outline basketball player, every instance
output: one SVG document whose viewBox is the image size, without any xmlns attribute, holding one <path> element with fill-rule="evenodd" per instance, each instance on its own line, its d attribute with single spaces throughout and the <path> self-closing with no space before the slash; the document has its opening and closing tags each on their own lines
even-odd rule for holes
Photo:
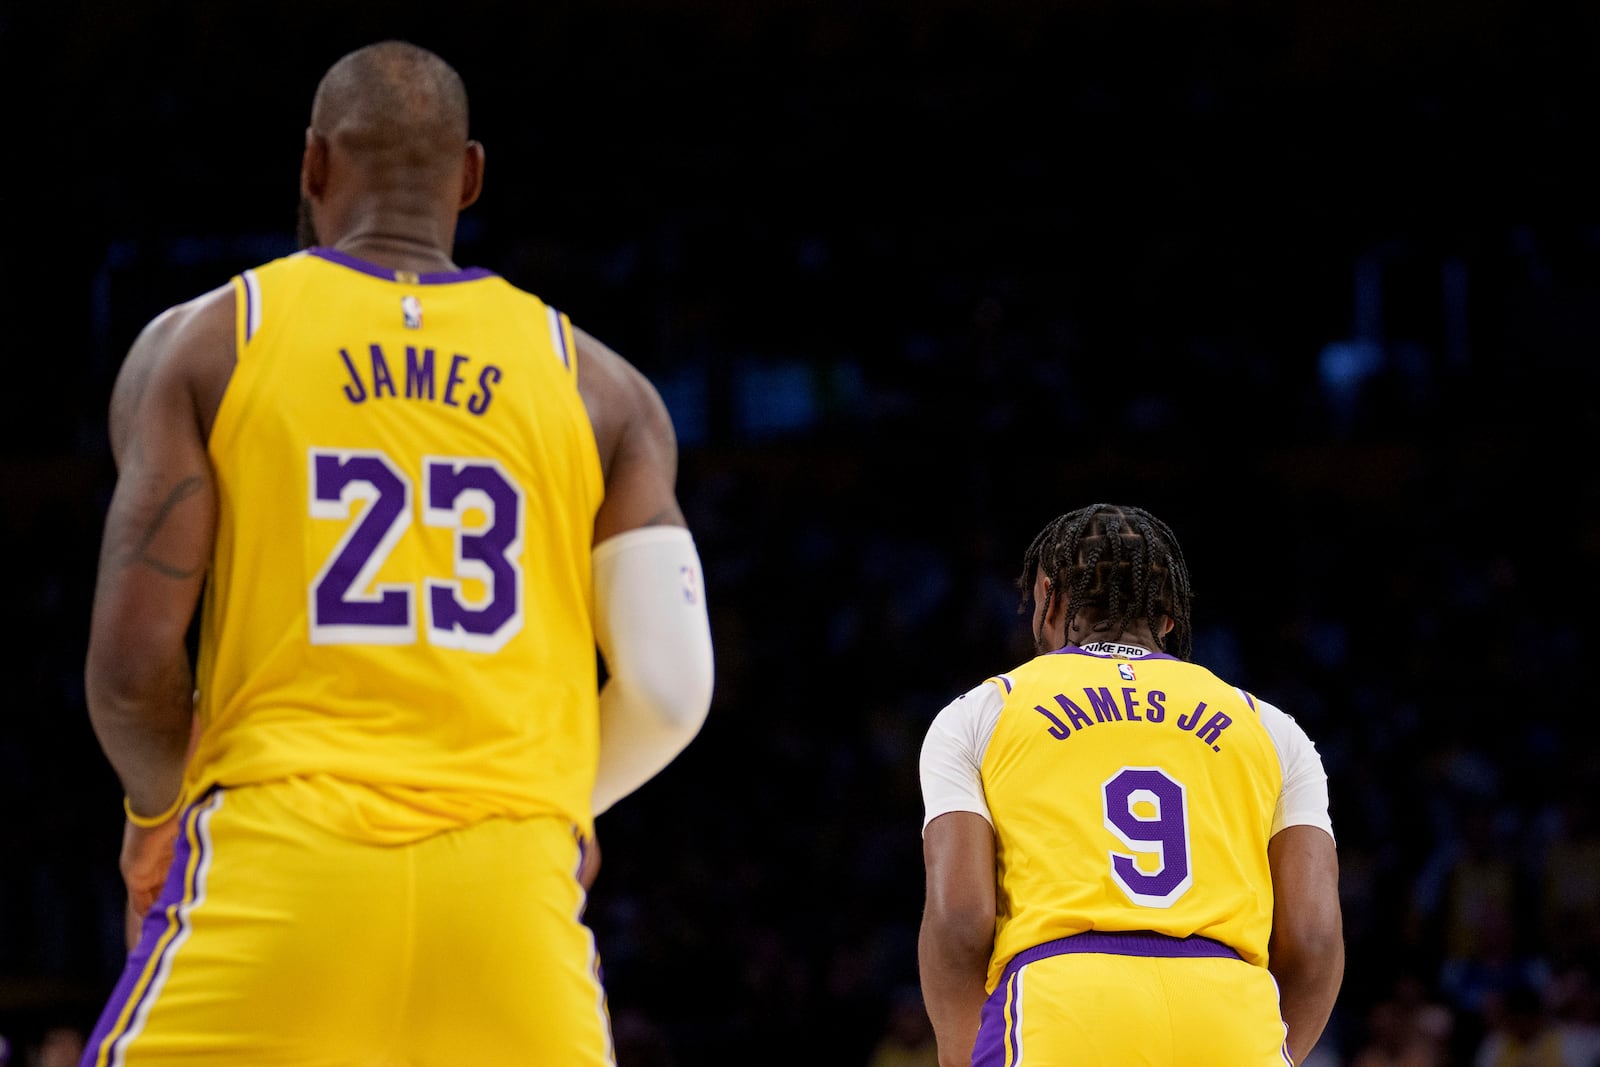
<svg viewBox="0 0 1600 1067">
<path fill-rule="evenodd" d="M 143 931 L 85 1053 L 84 1064 L 609 1064 L 609 1026 L 577 874 L 597 814 L 653 776 L 694 738 L 710 705 L 712 654 L 697 553 L 675 498 L 676 443 L 665 407 L 641 373 L 531 294 L 451 260 L 457 214 L 479 197 L 485 152 L 468 137 L 466 96 L 458 74 L 431 52 L 391 40 L 346 55 L 327 72 L 315 95 L 301 168 L 303 252 L 256 268 L 153 321 L 134 344 L 114 389 L 109 426 L 119 476 L 106 523 L 86 671 L 92 722 L 127 795 L 123 869 Z M 184 638 L 204 584 L 199 660 L 192 677 Z M 609 675 L 599 688 L 597 645 Z"/>
<path fill-rule="evenodd" d="M 1343 949 L 1336 860 L 1323 766 L 1305 732 L 1285 713 L 1189 662 L 1191 584 L 1178 543 L 1164 524 L 1139 508 L 1096 505 L 1059 517 L 1040 533 L 1025 554 L 1021 588 L 1031 591 L 1036 659 L 978 686 L 943 709 L 930 726 L 921 757 L 927 898 L 919 945 L 920 972 L 942 1064 L 1115 1067 L 1278 1067 L 1305 1059 L 1326 1026 L 1343 974 Z"/>
</svg>

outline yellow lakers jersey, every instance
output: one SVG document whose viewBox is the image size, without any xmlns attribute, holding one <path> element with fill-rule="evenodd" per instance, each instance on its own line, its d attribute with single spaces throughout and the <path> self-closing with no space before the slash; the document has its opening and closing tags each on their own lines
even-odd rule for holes
<svg viewBox="0 0 1600 1067">
<path fill-rule="evenodd" d="M 341 832 L 377 841 L 404 841 L 492 816 L 561 815 L 588 832 L 598 746 L 597 661 L 592 625 L 591 540 L 604 485 L 592 430 L 576 386 L 576 351 L 566 317 L 486 270 L 414 275 L 320 249 L 275 261 L 234 278 L 238 358 L 208 441 L 219 501 L 214 557 L 204 602 L 197 681 L 202 734 L 185 782 L 191 797 L 211 787 L 283 781 L 299 791 L 302 808 Z"/>
<path fill-rule="evenodd" d="M 1162 655 L 1134 658 L 1092 655 L 1070 646 L 991 681 L 1005 692 L 1003 707 L 979 769 L 997 840 L 997 929 L 989 976 L 991 990 L 1010 957 L 1030 947 L 1085 931 L 1152 931 L 1176 937 L 1200 935 L 1224 942 L 1252 963 L 1265 965 L 1273 905 L 1266 847 L 1283 778 L 1279 757 L 1249 698 L 1197 665 Z"/>
</svg>

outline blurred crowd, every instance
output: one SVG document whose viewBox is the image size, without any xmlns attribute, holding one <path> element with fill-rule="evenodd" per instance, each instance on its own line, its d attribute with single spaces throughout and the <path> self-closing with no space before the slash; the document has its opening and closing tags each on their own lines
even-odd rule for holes
<svg viewBox="0 0 1600 1067">
<path fill-rule="evenodd" d="M 512 62 L 514 32 L 459 47 L 418 36 L 463 66 L 497 171 L 461 231 L 461 255 L 541 294 L 650 374 L 671 407 L 682 440 L 681 501 L 706 565 L 719 682 L 707 730 L 674 766 L 599 821 L 604 863 L 587 911 L 602 954 L 621 1067 L 747 1062 L 915 1067 L 935 1063 L 916 985 L 915 940 L 922 900 L 918 750 L 928 722 L 949 699 L 1028 654 L 1015 574 L 1032 533 L 1059 513 L 1099 499 L 1147 506 L 1175 527 L 1196 577 L 1196 659 L 1296 716 L 1324 755 L 1340 852 L 1350 971 L 1315 1067 L 1596 1067 L 1600 1054 L 1600 772 L 1582 741 L 1600 547 L 1600 478 L 1593 469 L 1600 306 L 1600 229 L 1573 222 L 1582 175 L 1531 136 L 1508 144 L 1510 195 L 1489 200 L 1456 133 L 1471 126 L 1571 138 L 1585 115 L 1544 81 L 1492 105 L 1436 52 L 1426 75 L 1372 64 L 1368 81 L 1334 78 L 1340 55 L 1383 59 L 1330 26 L 1185 16 L 1129 72 L 1104 51 L 1125 23 L 1090 4 L 1075 24 L 1048 5 L 1018 5 L 1023 31 L 1006 32 L 936 4 L 910 30 L 891 3 L 876 17 L 720 16 L 683 24 L 644 4 L 614 27 L 576 5 L 520 15 L 523 29 L 605 37 L 615 77 L 587 82 L 587 110 L 521 121 L 526 101 L 483 83 Z M 1 429 L 0 557 L 17 561 L 9 600 L 22 620 L 4 650 L 13 711 L 0 719 L 0 806 L 12 814 L 0 880 L 0 1064 L 66 1064 L 122 963 L 119 790 L 88 729 L 80 678 L 101 517 L 111 478 L 103 430 L 105 392 L 134 330 L 158 310 L 286 250 L 301 107 L 336 47 L 276 76 L 227 81 L 224 16 L 166 26 L 187 65 L 137 64 L 87 35 L 78 44 L 108 72 L 63 91 L 108 156 L 133 151 L 112 96 L 154 101 L 147 135 L 175 153 L 136 173 L 109 167 L 73 178 L 82 219 L 105 216 L 68 279 L 82 296 L 66 338 L 79 386 L 58 389 L 45 362 L 18 364 Z M 237 144 L 239 196 L 194 201 L 187 136 L 222 101 L 269 116 L 282 173 L 264 173 L 260 141 Z M 549 54 L 532 96 L 549 102 L 582 72 L 573 54 Z M 669 82 L 659 73 L 692 35 L 704 62 Z M 1296 48 L 1298 66 L 1259 60 L 1265 39 Z M 1552 58 L 1562 27 L 1551 25 L 1526 63 Z M 254 27 L 291 56 L 286 28 Z"/>
</svg>

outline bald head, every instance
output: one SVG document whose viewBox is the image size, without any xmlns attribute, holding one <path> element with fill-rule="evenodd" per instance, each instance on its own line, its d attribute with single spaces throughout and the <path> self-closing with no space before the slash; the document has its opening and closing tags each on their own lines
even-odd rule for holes
<svg viewBox="0 0 1600 1067">
<path fill-rule="evenodd" d="M 362 166 L 373 169 L 410 171 L 419 177 L 437 175 L 459 165 L 468 137 L 468 106 L 464 84 L 456 71 L 436 54 L 403 41 L 385 41 L 351 52 L 335 63 L 321 81 L 312 104 L 311 131 Z"/>
<path fill-rule="evenodd" d="M 449 258 L 458 213 L 476 200 L 481 190 L 484 159 L 482 145 L 468 139 L 468 103 L 461 77 L 434 53 L 403 41 L 384 41 L 347 54 L 331 67 L 316 90 L 302 163 L 299 232 L 302 247 L 358 241 L 372 248 L 421 249 L 422 262 Z"/>
</svg>

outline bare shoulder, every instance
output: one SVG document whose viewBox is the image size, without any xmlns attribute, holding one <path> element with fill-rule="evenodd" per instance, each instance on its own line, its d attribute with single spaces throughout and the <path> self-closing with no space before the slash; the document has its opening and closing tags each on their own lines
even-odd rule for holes
<svg viewBox="0 0 1600 1067">
<path fill-rule="evenodd" d="M 591 336 L 574 328 L 579 363 L 578 386 L 592 424 L 605 482 L 605 494 L 595 519 L 594 538 L 596 544 L 621 532 L 649 525 L 685 525 L 676 497 L 677 442 L 669 414 L 657 390 L 637 368 Z"/>
<path fill-rule="evenodd" d="M 235 295 L 230 283 L 167 309 L 150 321 L 136 338 L 120 368 L 112 395 L 109 423 L 113 452 L 119 455 L 138 416 L 154 390 L 164 395 L 181 390 L 193 399 L 203 430 L 208 431 L 234 363 Z"/>
<path fill-rule="evenodd" d="M 675 459 L 676 442 L 669 414 L 658 392 L 645 375 L 623 357 L 593 336 L 574 326 L 573 331 L 578 353 L 578 385 L 594 430 L 603 468 L 608 474 L 618 449 L 648 443 L 668 449 Z"/>
</svg>

